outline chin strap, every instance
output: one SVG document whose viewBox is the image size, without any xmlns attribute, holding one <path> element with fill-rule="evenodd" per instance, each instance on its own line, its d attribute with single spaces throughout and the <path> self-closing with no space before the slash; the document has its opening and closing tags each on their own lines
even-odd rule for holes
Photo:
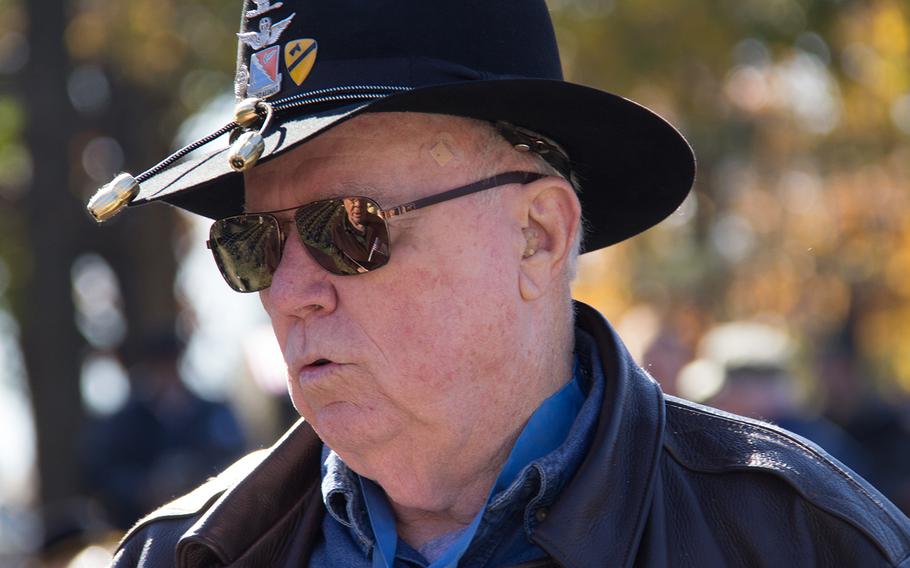
<svg viewBox="0 0 910 568">
<path fill-rule="evenodd" d="M 566 153 L 554 142 L 539 134 L 524 128 L 502 121 L 496 121 L 494 126 L 500 134 L 519 152 L 532 152 L 540 156 L 566 179 L 571 181 L 572 173 L 570 161 Z"/>
</svg>

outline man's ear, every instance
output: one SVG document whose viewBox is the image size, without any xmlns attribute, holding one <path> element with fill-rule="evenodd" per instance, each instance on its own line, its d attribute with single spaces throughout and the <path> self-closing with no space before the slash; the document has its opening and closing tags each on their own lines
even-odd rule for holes
<svg viewBox="0 0 910 568">
<path fill-rule="evenodd" d="M 580 203 L 571 185 L 561 177 L 549 176 L 527 185 L 523 193 L 522 208 L 522 234 L 525 248 L 521 253 L 519 280 L 519 290 L 524 300 L 533 300 L 540 297 L 560 278 L 570 254 L 580 221 Z"/>
</svg>

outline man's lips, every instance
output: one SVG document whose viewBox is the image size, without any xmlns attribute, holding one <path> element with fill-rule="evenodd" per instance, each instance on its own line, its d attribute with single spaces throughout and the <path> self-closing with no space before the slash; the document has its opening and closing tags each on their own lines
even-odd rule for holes
<svg viewBox="0 0 910 568">
<path fill-rule="evenodd" d="M 301 367 L 296 376 L 299 383 L 301 384 L 320 380 L 340 369 L 342 365 L 333 361 L 326 359 L 317 359 L 312 363 Z"/>
<path fill-rule="evenodd" d="M 331 359 L 312 355 L 295 358 L 293 364 L 289 365 L 289 370 L 295 374 L 299 373 L 305 369 L 319 367 L 334 363 L 336 362 Z"/>
</svg>

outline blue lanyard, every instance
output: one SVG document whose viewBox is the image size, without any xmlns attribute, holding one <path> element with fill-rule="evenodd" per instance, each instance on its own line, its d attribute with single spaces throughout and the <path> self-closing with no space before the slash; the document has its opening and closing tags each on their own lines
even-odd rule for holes
<svg viewBox="0 0 910 568">
<path fill-rule="evenodd" d="M 454 568 L 472 541 L 491 497 L 506 489 L 527 465 L 557 449 L 566 438 L 584 401 L 584 395 L 576 377 L 568 384 L 545 400 L 531 417 L 519 436 L 484 505 L 464 532 L 429 568 Z M 372 555 L 372 568 L 394 568 L 398 541 L 394 514 L 381 488 L 373 481 L 359 477 L 368 514 L 376 541 Z"/>
</svg>

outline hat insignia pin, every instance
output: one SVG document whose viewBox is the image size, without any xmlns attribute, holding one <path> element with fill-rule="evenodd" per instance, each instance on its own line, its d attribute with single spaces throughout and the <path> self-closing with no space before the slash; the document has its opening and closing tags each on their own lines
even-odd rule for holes
<svg viewBox="0 0 910 568">
<path fill-rule="evenodd" d="M 317 43 L 315 39 L 308 38 L 291 41 L 284 46 L 284 60 L 289 74 L 292 79 L 298 86 L 302 84 L 309 74 L 313 67 L 317 56 Z"/>
<path fill-rule="evenodd" d="M 278 71 L 278 67 L 280 56 L 279 46 L 276 45 L 252 54 L 250 61 L 250 78 L 247 93 L 248 97 L 264 98 L 272 95 L 280 91 L 282 76 Z"/>
<path fill-rule="evenodd" d="M 280 36 L 289 25 L 296 14 L 295 13 L 282 20 L 273 24 L 271 18 L 267 17 L 263 17 L 259 22 L 259 31 L 242 32 L 237 34 L 238 38 L 244 43 L 255 50 L 260 49 L 273 44 L 277 42 Z"/>
<path fill-rule="evenodd" d="M 246 98 L 250 75 L 248 66 L 244 63 L 239 66 L 236 75 L 234 85 L 234 90 L 235 96 L 238 100 Z"/>
<path fill-rule="evenodd" d="M 284 2 L 277 2 L 272 5 L 271 0 L 254 0 L 256 7 L 254 10 L 250 10 L 245 13 L 246 19 L 251 19 L 259 16 L 271 11 L 282 7 Z"/>
</svg>

